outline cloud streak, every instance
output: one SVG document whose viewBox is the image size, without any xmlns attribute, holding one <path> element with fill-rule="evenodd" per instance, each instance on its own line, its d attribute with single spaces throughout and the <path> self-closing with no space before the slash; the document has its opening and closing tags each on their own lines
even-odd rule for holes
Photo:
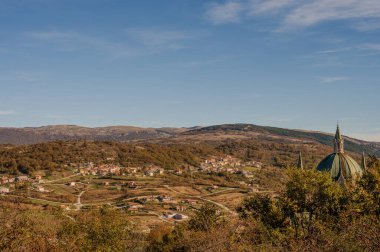
<svg viewBox="0 0 380 252">
<path fill-rule="evenodd" d="M 293 0 L 250 0 L 247 5 L 249 12 L 250 15 L 253 16 L 260 14 L 275 13 L 277 13 L 285 8 L 291 6 L 297 1 Z"/>
<path fill-rule="evenodd" d="M 325 21 L 344 20 L 371 18 L 378 18 L 380 23 L 380 2 L 376 0 L 320 0 L 318 1 L 312 1 L 306 4 L 297 6 L 295 9 L 291 10 L 285 18 L 284 22 L 285 26 L 296 27 L 303 27 L 312 26 Z"/>
<path fill-rule="evenodd" d="M 0 116 L 4 116 L 13 115 L 15 114 L 15 111 L 9 110 L 0 110 Z"/>
<path fill-rule="evenodd" d="M 333 83 L 343 81 L 349 80 L 351 78 L 344 76 L 328 76 L 326 77 L 322 77 L 321 80 L 323 83 Z"/>
<path fill-rule="evenodd" d="M 320 23 L 330 21 L 347 20 L 352 22 L 352 27 L 361 31 L 380 29 L 380 1 L 376 0 L 320 0 L 316 1 L 310 0 L 230 0 L 224 3 L 209 5 L 205 15 L 210 22 L 217 25 L 228 23 L 233 23 L 258 17 L 264 15 L 271 15 L 278 16 L 280 20 L 279 24 L 280 30 L 284 30 L 311 27 Z"/>
<path fill-rule="evenodd" d="M 87 51 L 93 51 L 111 56 L 112 58 L 133 57 L 179 50 L 186 47 L 186 42 L 188 41 L 205 35 L 205 33 L 200 31 L 188 31 L 153 29 L 134 28 L 132 29 L 127 29 L 121 33 L 120 41 L 114 41 L 98 36 L 79 33 L 75 32 L 55 31 L 43 31 L 29 32 L 25 34 L 27 38 L 35 42 L 42 42 L 66 52 Z"/>
<path fill-rule="evenodd" d="M 166 51 L 174 51 L 179 50 L 185 48 L 188 41 L 196 39 L 202 36 L 206 35 L 206 33 L 201 31 L 191 31 L 173 30 L 151 29 L 126 29 L 127 36 L 137 41 L 143 47 L 153 53 L 161 52 Z"/>
<path fill-rule="evenodd" d="M 244 10 L 245 6 L 243 2 L 233 1 L 229 1 L 223 4 L 216 4 L 216 3 L 209 5 L 205 15 L 208 20 L 214 24 L 219 25 L 217 24 L 235 23 L 239 22 L 241 19 L 242 14 L 244 14 Z"/>
<path fill-rule="evenodd" d="M 133 55 L 133 50 L 124 43 L 119 43 L 107 40 L 96 36 L 92 36 L 74 32 L 50 31 L 43 31 L 39 32 L 32 32 L 26 33 L 27 37 L 34 40 L 48 42 L 52 45 L 59 48 L 61 50 L 69 52 L 73 51 L 84 50 L 93 50 L 104 53 L 110 54 L 113 56 L 129 56 Z"/>
<path fill-rule="evenodd" d="M 373 43 L 366 43 L 368 44 L 363 44 L 358 47 L 359 49 L 363 50 L 367 50 L 376 52 L 380 52 L 380 42 L 379 44 Z"/>
</svg>

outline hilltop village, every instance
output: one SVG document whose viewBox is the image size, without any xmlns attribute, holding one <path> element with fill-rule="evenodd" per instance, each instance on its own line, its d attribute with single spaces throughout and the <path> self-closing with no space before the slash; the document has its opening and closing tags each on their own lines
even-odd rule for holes
<svg viewBox="0 0 380 252">
<path fill-rule="evenodd" d="M 114 176 L 133 176 L 138 178 L 145 177 L 152 177 L 165 174 L 163 173 L 181 174 L 186 172 L 195 173 L 214 173 L 223 172 L 233 174 L 242 174 L 248 177 L 252 174 L 249 169 L 243 169 L 246 168 L 260 169 L 264 166 L 261 162 L 251 161 L 247 162 L 243 162 L 228 155 L 224 157 L 212 157 L 201 163 L 200 167 L 193 167 L 189 166 L 185 168 L 182 167 L 174 170 L 167 170 L 155 165 L 149 165 L 142 167 L 123 167 L 118 165 L 106 164 L 97 165 L 92 162 L 88 163 L 72 164 L 67 165 L 70 167 L 79 167 L 75 169 L 75 174 L 83 176 L 97 176 L 101 177 Z M 22 176 L 3 175 L 0 179 L 0 185 L 7 186 L 14 189 L 17 183 L 30 182 L 37 184 L 44 184 L 46 181 L 42 178 L 46 177 L 40 172 L 38 175 L 34 176 L 20 175 Z M 113 159 L 109 158 L 106 160 L 109 161 Z"/>
</svg>

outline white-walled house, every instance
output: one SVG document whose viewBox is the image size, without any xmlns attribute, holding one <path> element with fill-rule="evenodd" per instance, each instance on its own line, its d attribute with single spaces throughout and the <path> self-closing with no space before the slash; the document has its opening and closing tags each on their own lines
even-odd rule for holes
<svg viewBox="0 0 380 252">
<path fill-rule="evenodd" d="M 0 194 L 5 194 L 10 192 L 10 189 L 6 187 L 0 187 Z"/>
</svg>

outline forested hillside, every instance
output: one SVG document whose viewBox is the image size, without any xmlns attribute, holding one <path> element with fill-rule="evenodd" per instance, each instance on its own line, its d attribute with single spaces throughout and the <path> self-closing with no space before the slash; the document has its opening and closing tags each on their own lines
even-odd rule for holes
<svg viewBox="0 0 380 252">
<path fill-rule="evenodd" d="M 114 142 L 85 142 L 81 141 L 73 142 L 61 142 L 53 142 L 22 146 L 4 146 L 0 147 L 0 168 L 4 171 L 8 171 L 28 173 L 40 169 L 48 169 L 50 170 L 61 169 L 71 164 L 75 164 L 93 162 L 98 164 L 107 163 L 112 163 L 124 166 L 132 166 L 157 165 L 167 169 L 172 169 L 189 165 L 193 166 L 197 166 L 201 160 L 210 155 L 218 154 L 218 150 L 206 145 L 181 145 L 133 144 Z"/>
<path fill-rule="evenodd" d="M 198 167 L 202 161 L 211 156 L 216 156 L 231 155 L 245 161 L 256 161 L 261 162 L 266 166 L 285 168 L 295 165 L 300 150 L 303 154 L 306 168 L 314 168 L 321 159 L 332 150 L 331 148 L 317 143 L 279 143 L 275 141 L 265 141 L 243 140 L 235 141 L 227 140 L 225 141 L 219 141 L 199 143 L 135 143 L 113 142 L 83 141 L 61 141 L 19 146 L 7 145 L 0 146 L 0 170 L 7 171 L 26 173 L 37 170 L 44 169 L 52 170 L 61 169 L 71 164 L 75 164 L 93 162 L 98 164 L 109 163 L 125 166 L 141 166 L 156 165 L 168 169 L 172 169 L 191 166 Z M 352 153 L 355 158 L 359 161 L 360 156 Z"/>
<path fill-rule="evenodd" d="M 54 141 L 76 141 L 80 140 L 97 141 L 128 142 L 142 141 L 143 142 L 194 142 L 219 141 L 224 139 L 237 140 L 243 139 L 252 140 L 259 142 L 271 141 L 275 143 L 287 143 L 291 142 L 308 143 L 319 143 L 328 147 L 332 146 L 333 135 L 325 133 L 309 131 L 295 130 L 249 124 L 227 124 L 204 127 L 182 128 L 146 128 L 127 126 L 118 126 L 94 128 L 83 127 L 71 125 L 62 125 L 33 128 L 0 128 L 0 144 L 11 144 L 18 145 L 42 143 Z M 380 157 L 380 143 L 364 141 L 346 137 L 346 149 L 353 152 L 360 153 L 364 151 L 369 154 L 374 154 Z"/>
<path fill-rule="evenodd" d="M 287 129 L 267 126 L 260 126 L 249 124 L 228 124 L 224 125 L 217 125 L 195 129 L 182 134 L 189 134 L 210 133 L 217 132 L 226 134 L 230 133 L 240 133 L 258 139 L 269 139 L 276 140 L 279 142 L 290 140 L 310 141 L 319 143 L 328 146 L 332 146 L 334 135 L 321 132 L 307 131 Z M 347 137 L 345 137 L 345 146 L 346 150 L 358 153 L 365 151 L 370 154 L 380 155 L 380 143 L 363 141 Z M 251 136 L 252 133 L 256 133 L 255 135 Z"/>
</svg>

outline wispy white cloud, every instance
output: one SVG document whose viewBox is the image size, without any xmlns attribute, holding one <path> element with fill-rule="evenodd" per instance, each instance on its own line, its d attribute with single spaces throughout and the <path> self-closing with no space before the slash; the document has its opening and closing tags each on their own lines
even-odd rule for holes
<svg viewBox="0 0 380 252">
<path fill-rule="evenodd" d="M 14 75 L 15 79 L 28 82 L 32 82 L 35 81 L 35 75 L 34 77 L 33 73 L 29 72 L 18 72 L 14 73 Z"/>
<path fill-rule="evenodd" d="M 378 52 L 380 52 L 380 43 L 368 43 L 366 44 L 362 44 L 358 46 L 358 49 L 364 50 L 368 50 Z"/>
<path fill-rule="evenodd" d="M 325 76 L 327 77 L 322 77 L 320 78 L 323 83 L 331 83 L 343 81 L 349 80 L 350 78 L 346 76 Z"/>
<path fill-rule="evenodd" d="M 82 35 L 74 33 L 66 32 L 62 32 L 51 31 L 47 32 L 28 32 L 27 35 L 32 38 L 36 39 L 45 40 L 53 40 L 57 39 L 64 40 L 74 40 L 72 39 L 79 40 L 83 40 L 84 37 Z"/>
<path fill-rule="evenodd" d="M 15 113 L 15 111 L 11 110 L 0 110 L 0 116 L 14 115 Z"/>
<path fill-rule="evenodd" d="M 237 1 L 227 1 L 226 3 L 220 4 L 215 3 L 208 6 L 208 8 L 205 15 L 208 20 L 214 24 L 236 23 L 240 21 L 241 19 L 242 14 L 244 14 L 245 5 L 243 2 Z"/>
<path fill-rule="evenodd" d="M 326 49 L 299 56 L 293 57 L 298 60 L 305 61 L 312 64 L 317 67 L 335 67 L 354 68 L 363 67 L 363 65 L 359 60 L 368 57 L 377 57 L 380 53 L 380 43 L 360 43 L 356 44 L 352 44 L 351 46 L 347 46 L 338 48 L 334 47 L 330 49 Z M 368 62 L 365 67 L 378 67 L 377 62 Z M 323 77 L 319 77 L 317 78 L 323 82 L 328 83 L 327 79 Z"/>
<path fill-rule="evenodd" d="M 253 16 L 270 13 L 275 13 L 290 5 L 296 1 L 294 0 L 230 0 L 223 3 L 216 3 L 208 5 L 208 7 L 205 15 L 208 20 L 214 24 L 218 25 L 228 23 L 237 23 L 243 20 Z"/>
<path fill-rule="evenodd" d="M 343 47 L 345 48 L 329 49 L 316 52 L 316 54 L 322 55 L 335 54 L 344 52 L 349 51 L 353 49 L 352 47 Z"/>
<path fill-rule="evenodd" d="M 376 0 L 283 0 L 232 0 L 222 3 L 209 5 L 205 15 L 213 24 L 220 24 L 237 22 L 241 20 L 253 18 L 262 15 L 276 15 L 280 19 L 279 24 L 282 30 L 310 27 L 320 23 L 328 21 L 345 20 L 351 21 L 351 27 L 362 31 L 367 30 L 380 29 L 380 1 Z"/>
<path fill-rule="evenodd" d="M 184 48 L 187 41 L 198 37 L 204 34 L 204 33 L 197 31 L 192 31 L 188 32 L 175 30 L 149 29 L 137 28 L 132 29 L 127 29 L 125 33 L 121 37 L 120 41 L 112 41 L 101 36 L 90 35 L 73 32 L 51 31 L 29 32 L 25 35 L 30 39 L 47 43 L 67 52 L 78 51 L 83 51 L 90 50 L 109 55 L 113 58 L 128 57 L 132 56 L 132 57 L 155 53 L 178 50 Z"/>
<path fill-rule="evenodd" d="M 294 59 L 298 60 L 305 63 L 310 64 L 315 67 L 332 68 L 338 67 L 341 68 L 347 68 L 358 67 L 353 62 L 346 57 L 348 53 L 358 53 L 355 51 L 351 52 L 341 51 L 338 49 L 330 49 L 326 50 L 314 52 L 308 54 L 295 56 Z M 322 82 L 323 77 L 317 77 L 318 80 Z"/>
<path fill-rule="evenodd" d="M 22 70 L 15 70 L 13 71 L 1 71 L 0 74 L 0 81 L 7 82 L 11 81 L 12 82 L 16 81 L 19 83 L 36 83 L 46 78 L 48 74 L 48 73 L 40 71 Z"/>
<path fill-rule="evenodd" d="M 169 51 L 177 50 L 185 48 L 188 41 L 192 40 L 205 35 L 206 33 L 202 31 L 190 31 L 174 30 L 152 29 L 140 29 L 135 28 L 133 29 L 127 29 L 127 35 L 138 41 L 141 45 L 152 52 L 156 52 Z"/>
<path fill-rule="evenodd" d="M 90 49 L 109 54 L 116 57 L 121 56 L 126 56 L 133 55 L 134 52 L 132 48 L 128 47 L 127 44 L 110 41 L 96 36 L 92 36 L 74 32 L 48 31 L 44 31 L 40 32 L 32 32 L 26 33 L 26 36 L 32 39 L 41 41 L 45 41 L 58 47 L 62 50 L 67 51 L 74 51 Z"/>
<path fill-rule="evenodd" d="M 356 30 L 364 32 L 368 32 L 380 29 L 380 21 L 377 19 L 369 19 L 371 20 L 359 21 L 357 22 L 352 25 L 352 28 Z"/>
<path fill-rule="evenodd" d="M 188 68 L 197 67 L 208 66 L 217 64 L 228 61 L 234 60 L 237 57 L 233 55 L 225 55 L 223 56 L 214 58 L 206 59 L 193 60 L 191 61 L 180 62 L 174 63 L 178 66 Z"/>
<path fill-rule="evenodd" d="M 191 36 L 183 32 L 175 31 L 162 31 L 148 30 L 136 29 L 132 29 L 128 32 L 132 34 L 138 39 L 141 40 L 144 45 L 151 46 L 158 46 L 170 44 L 183 40 L 190 38 L 192 38 Z"/>
<path fill-rule="evenodd" d="M 376 0 L 320 0 L 318 1 L 307 1 L 307 3 L 299 5 L 287 14 L 284 21 L 285 26 L 296 27 L 305 27 L 314 25 L 324 21 L 357 19 L 370 18 L 378 18 L 380 23 L 380 1 Z"/>
<path fill-rule="evenodd" d="M 257 15 L 259 14 L 276 13 L 285 8 L 290 6 L 296 2 L 298 2 L 295 0 L 252 0 L 248 2 L 247 7 L 251 16 Z"/>
</svg>

